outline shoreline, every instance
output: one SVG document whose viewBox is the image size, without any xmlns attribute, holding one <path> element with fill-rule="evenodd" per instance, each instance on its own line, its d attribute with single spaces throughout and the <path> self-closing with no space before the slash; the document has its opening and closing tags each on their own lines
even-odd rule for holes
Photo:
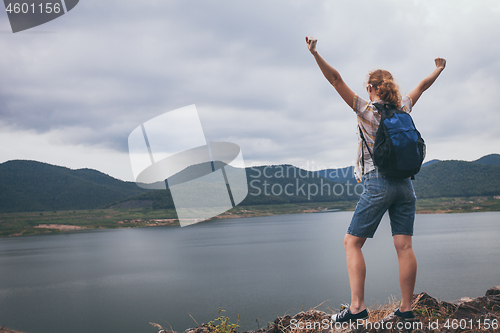
<svg viewBox="0 0 500 333">
<path fill-rule="evenodd" d="M 14 237 L 47 234 L 75 232 L 81 232 L 99 229 L 113 229 L 162 226 L 178 226 L 177 216 L 174 209 L 164 210 L 156 210 L 147 207 L 134 209 L 119 209 L 115 208 L 73 211 L 34 212 L 8 213 L 0 213 L 0 237 Z M 344 201 L 340 202 L 304 203 L 268 205 L 238 206 L 211 219 L 245 218 L 288 214 L 333 213 L 344 211 L 354 211 L 357 201 Z M 493 197 L 472 197 L 468 198 L 451 198 L 417 199 L 417 214 L 445 214 L 500 211 L 500 200 Z"/>
</svg>

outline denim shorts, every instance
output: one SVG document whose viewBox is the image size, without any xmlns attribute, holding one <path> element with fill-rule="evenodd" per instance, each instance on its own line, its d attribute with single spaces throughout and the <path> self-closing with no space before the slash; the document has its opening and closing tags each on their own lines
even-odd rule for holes
<svg viewBox="0 0 500 333">
<path fill-rule="evenodd" d="M 354 236 L 365 238 L 372 238 L 385 212 L 389 210 L 392 235 L 413 235 L 413 229 L 416 207 L 416 198 L 412 183 L 410 178 L 402 179 L 397 179 L 387 178 L 374 170 L 363 176 L 364 190 L 358 202 L 349 227 L 347 233 Z"/>
</svg>

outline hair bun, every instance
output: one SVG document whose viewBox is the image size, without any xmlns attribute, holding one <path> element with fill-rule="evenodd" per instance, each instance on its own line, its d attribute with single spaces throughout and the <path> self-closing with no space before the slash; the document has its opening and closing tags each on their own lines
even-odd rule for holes
<svg viewBox="0 0 500 333">
<path fill-rule="evenodd" d="M 367 83 L 375 88 L 378 97 L 384 101 L 390 103 L 397 105 L 401 104 L 401 97 L 399 89 L 392 76 L 388 71 L 379 69 L 369 73 Z"/>
</svg>

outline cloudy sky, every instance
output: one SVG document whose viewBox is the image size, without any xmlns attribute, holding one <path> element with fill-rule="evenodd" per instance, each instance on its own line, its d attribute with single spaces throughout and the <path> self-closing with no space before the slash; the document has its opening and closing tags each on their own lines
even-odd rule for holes
<svg viewBox="0 0 500 333">
<path fill-rule="evenodd" d="M 196 103 L 207 141 L 232 141 L 240 146 L 247 165 L 288 163 L 312 169 L 353 165 L 356 155 L 356 117 L 324 78 L 306 47 L 305 36 L 317 37 L 319 53 L 339 70 L 347 84 L 362 97 L 368 98 L 363 84 L 370 69 L 385 68 L 393 73 L 403 92 L 408 92 L 434 69 L 434 57 L 447 58 L 447 69 L 415 105 L 413 117 L 428 146 L 428 158 L 473 160 L 490 153 L 500 153 L 500 107 L 498 101 L 500 86 L 500 3 L 496 0 L 384 0 L 380 1 L 258 0 L 140 0 L 81 0 L 74 9 L 56 20 L 23 32 L 12 34 L 6 12 L 0 14 L 0 162 L 15 159 L 36 160 L 72 168 L 94 168 L 120 179 L 133 180 L 128 153 L 128 135 L 141 123 L 169 111 Z"/>
</svg>

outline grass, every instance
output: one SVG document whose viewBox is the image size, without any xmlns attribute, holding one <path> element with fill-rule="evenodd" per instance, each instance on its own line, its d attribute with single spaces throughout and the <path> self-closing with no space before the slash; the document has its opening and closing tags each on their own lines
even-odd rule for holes
<svg viewBox="0 0 500 333">
<path fill-rule="evenodd" d="M 446 305 L 451 305 L 451 303 L 442 302 L 436 303 L 435 307 L 427 304 L 423 304 L 425 294 L 414 295 L 412 302 L 412 310 L 417 318 L 429 320 L 442 319 L 448 319 L 453 312 L 451 308 Z M 384 318 L 395 312 L 395 310 L 399 307 L 400 303 L 395 296 L 391 296 L 387 304 L 378 306 L 374 306 L 370 309 L 368 320 L 372 322 L 380 321 Z"/>
<path fill-rule="evenodd" d="M 417 213 L 450 213 L 496 211 L 500 211 L 500 197 L 484 196 L 479 196 L 477 197 L 467 197 L 445 198 L 435 198 L 417 199 Z"/>
<path fill-rule="evenodd" d="M 415 295 L 412 301 L 412 309 L 415 315 L 415 321 L 405 322 L 397 318 L 387 318 L 399 307 L 400 303 L 393 295 L 388 303 L 380 306 L 373 306 L 369 308 L 369 318 L 361 323 L 362 329 L 355 323 L 355 329 L 351 331 L 349 326 L 344 327 L 341 325 L 337 326 L 330 321 L 331 314 L 338 311 L 326 310 L 317 310 L 323 303 L 307 311 L 302 311 L 294 316 L 286 315 L 274 322 L 281 333 L 323 333 L 329 329 L 335 328 L 334 332 L 411 332 L 415 333 L 432 332 L 464 332 L 475 333 L 489 331 L 498 332 L 498 319 L 489 319 L 490 329 L 484 329 L 485 318 L 497 318 L 497 313 L 494 309 L 487 315 L 476 316 L 469 312 L 470 318 L 462 319 L 455 317 L 459 305 L 437 300 L 426 293 Z M 460 325 L 468 326 L 463 329 L 455 329 L 452 327 L 460 327 Z M 482 322 L 483 327 L 479 327 L 478 322 Z"/>
<path fill-rule="evenodd" d="M 201 327 L 205 327 L 208 332 L 213 333 L 237 333 L 238 328 L 240 328 L 239 321 L 239 315 L 237 315 L 237 323 L 231 323 L 230 318 L 221 314 L 226 311 L 219 307 L 218 314 L 219 312 L 219 317 L 215 319 L 210 321 L 206 324 L 202 324 Z M 161 331 L 158 332 L 166 331 L 168 330 L 161 325 L 153 322 L 148 323 Z"/>
<path fill-rule="evenodd" d="M 265 205 L 242 206 L 238 206 L 218 216 L 218 218 L 227 218 L 261 216 L 284 214 L 294 214 L 318 212 L 328 209 L 336 209 L 344 211 L 354 210 L 357 201 L 342 201 L 340 202 L 326 202 L 322 203 L 314 202 L 291 204 Z"/>
<path fill-rule="evenodd" d="M 179 226 L 175 209 L 161 210 L 155 210 L 151 208 L 125 209 L 108 208 L 110 209 L 80 210 L 64 211 L 5 213 L 0 213 L 0 237 L 37 235 L 63 232 L 58 228 L 36 228 L 40 225 L 59 225 L 81 227 L 87 229 L 104 229 L 127 228 L 146 227 L 172 225 Z M 355 202 L 336 202 L 334 203 L 315 203 L 247 206 L 243 207 L 237 206 L 215 218 L 230 218 L 264 216 L 280 214 L 287 214 L 308 213 L 331 208 L 344 210 L 353 209 Z"/>
<path fill-rule="evenodd" d="M 36 227 L 44 224 L 73 226 L 88 229 L 104 229 L 123 228 L 144 227 L 162 225 L 170 225 L 179 224 L 174 221 L 177 217 L 174 210 L 153 210 L 149 208 L 133 210 L 106 209 L 40 212 L 10 213 L 6 213 L 0 214 L 0 236 L 22 236 L 61 232 L 60 230 L 55 228 L 41 229 Z"/>
</svg>

